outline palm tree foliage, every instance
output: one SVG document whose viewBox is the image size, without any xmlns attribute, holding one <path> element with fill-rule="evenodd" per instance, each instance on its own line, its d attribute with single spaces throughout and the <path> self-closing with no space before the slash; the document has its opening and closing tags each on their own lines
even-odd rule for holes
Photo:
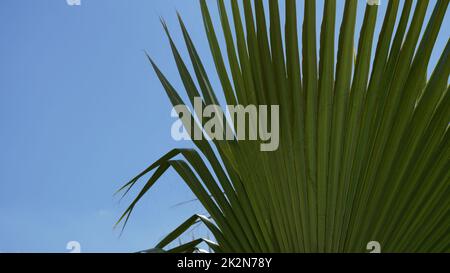
<svg viewBox="0 0 450 273">
<path fill-rule="evenodd" d="M 259 141 L 192 140 L 197 149 L 173 149 L 121 188 L 126 192 L 147 174 L 151 176 L 119 221 L 127 221 L 137 203 L 169 168 L 174 168 L 208 212 L 208 216 L 194 215 L 163 239 L 155 248 L 162 249 L 196 223 L 202 222 L 214 236 L 216 242 L 201 238 L 169 250 L 176 252 L 194 251 L 199 243 L 205 242 L 216 252 L 365 252 L 368 241 L 378 241 L 385 252 L 437 252 L 450 251 L 449 215 L 450 147 L 449 141 L 450 99 L 448 80 L 450 69 L 450 43 L 446 45 L 431 75 L 427 73 L 432 51 L 442 25 L 449 1 L 439 0 L 431 7 L 429 0 L 389 0 L 379 37 L 374 37 L 378 6 L 367 4 L 360 32 L 356 34 L 357 0 L 346 0 L 339 33 L 335 33 L 337 8 L 335 0 L 325 0 L 320 30 L 316 29 L 316 0 L 304 0 L 304 18 L 297 15 L 296 0 L 285 0 L 285 21 L 280 15 L 279 1 L 269 0 L 266 8 L 262 0 L 217 2 L 226 48 L 221 48 L 206 0 L 201 0 L 200 4 L 205 30 L 221 86 L 213 87 L 200 57 L 180 16 L 179 21 L 193 70 L 189 70 L 170 35 L 167 25 L 163 22 L 181 79 L 192 104 L 194 97 L 201 97 L 204 105 L 219 104 L 216 92 L 222 91 L 228 105 L 280 105 L 280 147 L 275 152 L 259 152 Z M 151 63 L 173 105 L 186 104 L 149 56 Z M 192 114 L 193 127 L 203 126 Z M 426 13 L 429 8 L 433 8 L 432 15 L 426 22 Z"/>
</svg>

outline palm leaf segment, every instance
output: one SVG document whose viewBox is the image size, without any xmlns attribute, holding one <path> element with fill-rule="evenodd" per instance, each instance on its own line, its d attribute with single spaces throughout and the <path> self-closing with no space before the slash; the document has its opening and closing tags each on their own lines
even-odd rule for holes
<svg viewBox="0 0 450 273">
<path fill-rule="evenodd" d="M 374 36 L 378 10 L 377 5 L 367 5 L 358 43 L 354 43 L 358 0 L 346 0 L 339 35 L 336 37 L 336 0 L 325 0 L 320 31 L 320 44 L 316 45 L 316 0 L 305 0 L 302 31 L 302 52 L 299 51 L 297 4 L 296 0 L 286 0 L 283 30 L 278 1 L 269 0 L 266 9 L 262 0 L 246 1 L 231 1 L 231 15 L 223 0 L 217 2 L 226 48 L 221 50 L 206 1 L 200 0 L 205 30 L 223 93 L 228 105 L 280 105 L 280 148 L 274 152 L 260 152 L 258 141 L 219 141 L 193 140 L 196 150 L 176 149 L 169 152 L 124 186 L 122 190 L 128 191 L 146 174 L 154 172 L 120 220 L 126 222 L 136 204 L 168 168 L 174 168 L 209 213 L 209 217 L 195 215 L 167 236 L 155 247 L 161 250 L 199 220 L 211 231 L 217 243 L 201 238 L 168 251 L 182 252 L 194 250 L 199 243 L 205 242 L 216 252 L 364 252 L 367 242 L 377 240 L 385 251 L 394 252 L 409 251 L 432 252 L 450 251 L 449 217 L 450 145 L 449 141 L 450 97 L 448 90 L 450 43 L 446 45 L 431 75 L 427 76 L 428 64 L 449 4 L 449 0 L 438 0 L 434 7 L 426 0 L 389 1 L 376 46 Z M 168 28 L 163 22 L 183 84 L 191 103 L 195 97 L 201 97 L 204 105 L 219 104 L 216 94 L 187 29 L 179 15 L 179 21 L 193 70 L 189 71 L 170 35 Z M 153 61 L 149 59 L 173 106 L 185 103 Z M 433 9 L 430 19 L 425 21 L 427 8 Z M 202 124 L 194 122 L 196 129 L 202 128 Z"/>
</svg>

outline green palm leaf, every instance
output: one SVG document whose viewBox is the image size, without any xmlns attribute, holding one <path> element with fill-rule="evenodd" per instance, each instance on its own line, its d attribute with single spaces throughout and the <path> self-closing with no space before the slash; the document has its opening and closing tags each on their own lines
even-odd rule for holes
<svg viewBox="0 0 450 273">
<path fill-rule="evenodd" d="M 225 1 L 217 0 L 225 47 L 221 49 L 206 0 L 199 0 L 207 39 L 221 86 L 213 87 L 187 28 L 178 14 L 179 22 L 193 68 L 190 72 L 171 36 L 168 26 L 162 21 L 186 92 L 191 103 L 199 96 L 203 105 L 219 105 L 216 91 L 221 89 L 228 105 L 280 105 L 280 146 L 275 152 L 263 152 L 259 150 L 260 141 L 243 140 L 238 137 L 232 140 L 193 140 L 197 149 L 175 149 L 166 154 L 120 189 L 126 193 L 147 174 L 153 173 L 119 221 L 125 224 L 137 203 L 169 168 L 173 168 L 201 202 L 210 216 L 194 215 L 164 238 L 152 251 L 162 251 L 194 224 L 202 222 L 218 242 L 200 238 L 168 250 L 168 252 L 194 252 L 200 243 L 206 243 L 214 252 L 364 252 L 369 241 L 378 241 L 385 252 L 450 252 L 449 184 L 450 180 L 450 98 L 448 83 L 450 68 L 450 42 L 446 46 L 429 78 L 427 72 L 432 52 L 441 29 L 449 0 L 437 0 L 430 18 L 425 20 L 430 1 L 389 0 L 379 37 L 375 37 L 378 9 L 377 5 L 367 5 L 361 30 L 356 35 L 357 0 L 346 0 L 340 32 L 335 34 L 337 12 L 335 0 L 325 0 L 320 33 L 316 29 L 316 0 L 304 0 L 304 17 L 296 14 L 297 0 L 285 0 L 285 17 L 280 15 L 279 1 L 269 0 L 266 8 L 262 0 L 231 1 L 229 10 Z M 149 59 L 173 106 L 185 104 L 179 94 L 153 61 Z M 190 116 L 192 131 L 204 133 L 204 121 L 193 111 Z M 299 29 L 302 29 L 302 53 L 299 48 Z M 234 127 L 226 121 L 224 127 Z M 360 40 L 355 44 L 355 34 Z"/>
</svg>

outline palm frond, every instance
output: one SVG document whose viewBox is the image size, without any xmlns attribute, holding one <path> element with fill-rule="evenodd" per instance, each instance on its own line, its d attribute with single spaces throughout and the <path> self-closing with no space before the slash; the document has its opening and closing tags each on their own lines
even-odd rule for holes
<svg viewBox="0 0 450 273">
<path fill-rule="evenodd" d="M 164 238 L 152 251 L 162 251 L 194 224 L 200 222 L 210 230 L 217 243 L 201 238 L 168 250 L 168 252 L 193 252 L 200 243 L 206 243 L 214 252 L 365 252 L 368 241 L 379 241 L 385 252 L 450 252 L 449 219 L 450 145 L 449 141 L 450 97 L 448 84 L 450 69 L 450 46 L 448 42 L 431 75 L 427 75 L 431 57 L 447 11 L 449 0 L 437 0 L 430 17 L 425 20 L 431 1 L 389 0 L 379 36 L 375 35 L 379 6 L 366 4 L 362 26 L 358 33 L 356 28 L 358 0 L 346 0 L 339 33 L 334 32 L 338 15 L 335 0 L 325 0 L 320 31 L 316 29 L 316 0 L 304 0 L 304 17 L 297 15 L 297 0 L 286 0 L 283 18 L 278 0 L 269 0 L 267 7 L 262 0 L 230 1 L 230 10 L 226 1 L 218 0 L 217 5 L 226 48 L 221 48 L 207 2 L 199 0 L 206 36 L 221 85 L 213 87 L 201 58 L 180 15 L 178 19 L 193 69 L 191 73 L 173 40 L 166 22 L 161 21 L 168 38 L 184 88 L 191 103 L 198 97 L 204 105 L 219 105 L 217 89 L 222 91 L 228 105 L 280 105 L 280 146 L 275 152 L 260 152 L 260 142 L 240 139 L 209 141 L 192 137 L 196 149 L 175 149 L 166 154 L 120 189 L 126 193 L 147 174 L 154 172 L 119 221 L 126 223 L 135 206 L 168 168 L 173 168 L 208 212 L 209 216 L 194 215 Z M 182 98 L 153 61 L 148 57 L 173 106 L 184 105 Z M 204 133 L 204 122 L 197 112 L 191 112 L 188 132 Z M 299 29 L 301 33 L 302 49 L 300 53 Z M 224 127 L 234 127 L 226 121 Z M 355 36 L 360 39 L 355 45 Z"/>
</svg>

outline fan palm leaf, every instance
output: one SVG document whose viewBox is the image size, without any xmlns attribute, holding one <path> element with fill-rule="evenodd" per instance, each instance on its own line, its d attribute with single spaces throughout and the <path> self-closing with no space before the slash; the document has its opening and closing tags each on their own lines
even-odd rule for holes
<svg viewBox="0 0 450 273">
<path fill-rule="evenodd" d="M 433 49 L 440 32 L 449 1 L 437 0 L 430 17 L 425 19 L 431 1 L 389 0 L 379 36 L 375 36 L 378 13 L 378 5 L 367 4 L 361 29 L 356 33 L 358 0 L 346 0 L 339 33 L 335 32 L 337 13 L 336 0 L 325 0 L 320 31 L 316 29 L 316 0 L 304 0 L 304 17 L 297 15 L 297 0 L 285 0 L 285 16 L 281 17 L 279 1 L 270 0 L 266 7 L 262 0 L 245 1 L 230 1 L 230 9 L 223 0 L 217 0 L 221 30 L 215 29 L 206 0 L 199 0 L 206 35 L 221 86 L 213 87 L 201 58 L 180 15 L 178 19 L 193 70 L 189 70 L 170 34 L 168 26 L 162 21 L 187 96 L 192 106 L 199 97 L 203 106 L 220 105 L 217 92 L 222 92 L 227 105 L 280 105 L 280 142 L 277 151 L 263 152 L 258 149 L 261 142 L 241 139 L 211 141 L 193 138 L 196 149 L 173 149 L 121 188 L 126 193 L 148 174 L 152 174 L 118 222 L 126 223 L 135 206 L 169 168 L 173 168 L 192 191 L 207 211 L 209 216 L 194 215 L 164 238 L 155 248 L 162 250 L 196 223 L 202 223 L 210 230 L 217 242 L 200 238 L 169 250 L 173 252 L 195 251 L 199 243 L 206 243 L 214 252 L 364 252 L 369 241 L 378 241 L 386 252 L 450 252 L 449 219 L 450 146 L 449 142 L 450 102 L 448 82 L 450 70 L 450 46 L 448 42 L 431 74 L 427 74 Z M 152 59 L 147 55 L 173 106 L 186 104 Z M 205 135 L 204 121 L 199 114 L 193 111 L 185 127 Z M 226 46 L 221 49 L 217 35 L 222 32 Z M 300 51 L 299 37 L 299 20 L 303 20 Z M 225 120 L 223 127 L 235 128 Z"/>
</svg>

